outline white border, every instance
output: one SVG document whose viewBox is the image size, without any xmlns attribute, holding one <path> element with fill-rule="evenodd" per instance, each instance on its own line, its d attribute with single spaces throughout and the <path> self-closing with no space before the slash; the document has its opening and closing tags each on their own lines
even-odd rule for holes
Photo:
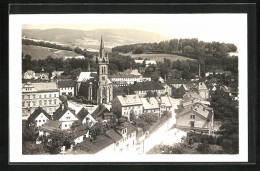
<svg viewBox="0 0 260 171">
<path fill-rule="evenodd" d="M 247 79 L 247 14 L 232 14 L 235 15 L 241 15 L 240 22 L 245 22 L 239 36 L 243 36 L 243 41 L 240 48 L 239 55 L 239 95 L 240 99 L 239 114 L 239 155 L 184 155 L 128 155 L 124 157 L 117 155 L 110 156 L 88 155 L 79 155 L 75 156 L 69 155 L 22 155 L 22 117 L 21 110 L 22 106 L 21 101 L 22 101 L 21 88 L 21 38 L 22 24 L 67 23 L 80 23 L 88 19 L 88 23 L 99 23 L 111 21 L 107 19 L 116 18 L 122 22 L 129 22 L 128 17 L 137 20 L 141 22 L 143 16 L 149 16 L 151 23 L 157 16 L 161 19 L 168 15 L 192 15 L 193 17 L 197 14 L 124 14 L 124 18 L 119 16 L 123 14 L 65 14 L 61 15 L 10 15 L 9 18 L 9 99 L 10 97 L 9 104 L 9 150 L 10 154 L 9 159 L 10 162 L 247 162 L 248 160 L 248 102 Z M 221 15 L 230 15 L 228 14 L 218 14 Z M 209 15 L 207 14 L 199 14 L 202 15 Z"/>
</svg>

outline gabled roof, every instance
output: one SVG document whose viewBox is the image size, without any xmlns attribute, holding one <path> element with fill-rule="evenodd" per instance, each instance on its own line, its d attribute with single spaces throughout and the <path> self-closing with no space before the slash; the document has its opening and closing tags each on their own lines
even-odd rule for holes
<svg viewBox="0 0 260 171">
<path fill-rule="evenodd" d="M 121 134 L 120 134 L 116 131 L 112 129 L 111 129 L 107 131 L 106 130 L 106 135 L 111 138 L 114 142 L 116 142 L 122 139 L 123 138 Z"/>
<path fill-rule="evenodd" d="M 74 134 L 76 138 L 81 136 L 87 134 L 89 130 L 89 128 L 87 124 L 83 124 L 85 125 L 81 125 L 76 128 L 75 127 Z"/>
<path fill-rule="evenodd" d="M 142 105 L 142 103 L 140 99 L 137 95 L 126 95 L 124 96 L 117 96 L 118 99 L 122 106 L 135 105 Z"/>
<path fill-rule="evenodd" d="M 96 77 L 97 73 L 98 72 L 81 72 L 78 78 L 77 82 L 87 81 L 88 80 L 91 78 L 92 78 Z"/>
<path fill-rule="evenodd" d="M 75 82 L 72 80 L 66 80 L 62 81 L 58 81 L 58 87 L 60 88 L 73 87 L 75 86 Z"/>
<path fill-rule="evenodd" d="M 56 129 L 60 129 L 60 127 L 62 123 L 63 122 L 59 121 L 47 120 L 40 128 L 40 130 L 42 130 L 50 132 Z"/>
<path fill-rule="evenodd" d="M 78 119 L 82 121 L 89 113 L 88 110 L 83 107 L 82 108 L 77 114 L 77 117 L 80 118 Z"/>
<path fill-rule="evenodd" d="M 109 112 L 109 110 L 106 106 L 101 103 L 95 110 L 92 114 L 91 114 L 94 119 L 98 118 L 96 117 L 102 117 L 100 116 L 106 112 Z"/>
<path fill-rule="evenodd" d="M 128 135 L 134 132 L 135 131 L 137 131 L 137 127 L 134 126 L 134 125 L 127 121 L 128 122 L 124 122 L 122 125 L 127 128 L 127 135 Z"/>
<path fill-rule="evenodd" d="M 131 86 L 133 89 L 138 91 L 139 90 L 161 90 L 165 89 L 163 85 L 163 84 L 152 81 L 148 81 L 146 82 L 139 82 L 135 84 L 131 85 Z"/>
<path fill-rule="evenodd" d="M 64 108 L 61 112 L 61 105 L 53 114 L 53 120 L 59 120 L 68 110 L 77 118 L 78 118 L 75 114 L 73 110 L 68 108 L 65 104 L 64 106 Z M 56 112 L 57 111 L 59 112 Z"/>
<path fill-rule="evenodd" d="M 51 117 L 43 108 L 40 107 L 36 108 L 36 110 L 29 116 L 28 120 L 31 121 L 35 121 L 35 120 L 42 112 L 50 121 L 51 119 Z"/>
<path fill-rule="evenodd" d="M 155 97 L 152 97 L 148 98 L 140 98 L 140 99 L 142 102 L 144 109 L 155 109 L 159 108 L 159 104 L 156 98 Z"/>
<path fill-rule="evenodd" d="M 162 103 L 165 103 L 166 107 L 172 107 L 172 105 L 170 101 L 168 96 L 161 96 L 160 98 Z"/>
<path fill-rule="evenodd" d="M 114 143 L 114 141 L 110 138 L 104 135 L 100 135 L 102 136 L 98 136 L 94 142 L 89 139 L 84 140 L 83 142 L 78 144 L 75 146 L 76 148 L 79 147 L 83 150 L 89 153 L 94 154 L 100 151 L 110 145 Z"/>
<path fill-rule="evenodd" d="M 190 97 L 194 98 L 195 99 L 203 100 L 203 98 L 197 93 L 193 91 L 188 91 L 190 92 L 186 92 L 183 96 L 184 99 Z"/>
<path fill-rule="evenodd" d="M 198 86 L 198 90 L 208 90 L 208 89 L 205 83 L 203 82 L 199 82 Z"/>
<path fill-rule="evenodd" d="M 205 118 L 209 119 L 212 115 L 212 113 L 208 110 L 212 109 L 208 107 L 199 103 L 195 103 L 191 104 L 187 106 L 182 110 L 178 113 L 177 112 L 176 118 L 178 118 L 183 115 L 189 112 L 193 112 L 194 114 L 194 112 L 200 115 Z"/>
</svg>

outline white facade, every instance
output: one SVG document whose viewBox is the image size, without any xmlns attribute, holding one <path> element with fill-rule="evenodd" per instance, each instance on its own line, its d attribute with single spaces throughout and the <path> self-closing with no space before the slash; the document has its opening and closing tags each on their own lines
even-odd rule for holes
<svg viewBox="0 0 260 171">
<path fill-rule="evenodd" d="M 62 87 L 64 88 L 59 88 L 59 91 L 60 95 L 69 95 L 71 92 L 73 98 L 74 96 L 74 87 Z"/>
<path fill-rule="evenodd" d="M 65 130 L 63 129 L 70 129 L 71 126 L 74 121 L 78 120 L 78 118 L 68 110 L 67 110 L 65 114 L 58 120 L 61 121 L 62 121 L 61 128 L 61 129 Z"/>
<path fill-rule="evenodd" d="M 40 114 L 39 114 L 37 118 L 35 120 L 37 127 L 41 126 L 48 120 L 50 120 L 42 113 Z"/>
</svg>

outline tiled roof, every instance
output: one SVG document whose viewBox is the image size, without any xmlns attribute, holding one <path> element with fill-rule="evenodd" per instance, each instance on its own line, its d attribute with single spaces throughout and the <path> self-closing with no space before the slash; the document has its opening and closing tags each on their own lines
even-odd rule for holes
<svg viewBox="0 0 260 171">
<path fill-rule="evenodd" d="M 106 112 L 110 112 L 109 111 L 105 105 L 101 104 L 100 104 L 91 115 L 93 115 L 91 116 L 95 119 L 98 117 L 102 117 L 100 116 Z"/>
<path fill-rule="evenodd" d="M 89 113 L 88 110 L 83 107 L 82 108 L 77 114 L 77 117 L 80 118 L 78 119 L 82 121 Z"/>
<path fill-rule="evenodd" d="M 165 96 L 161 96 L 160 98 L 163 104 L 164 102 L 166 106 L 167 107 L 171 107 L 172 105 L 169 99 L 171 97 Z"/>
<path fill-rule="evenodd" d="M 81 136 L 87 134 L 89 130 L 89 128 L 87 124 L 83 124 L 85 125 L 81 125 L 76 128 L 75 127 L 74 134 L 76 138 Z"/>
<path fill-rule="evenodd" d="M 64 104 L 64 108 L 61 112 L 61 107 L 58 108 L 53 114 L 53 120 L 58 120 L 69 110 L 77 119 L 77 117 L 74 112 L 74 111 L 70 109 L 65 105 Z"/>
<path fill-rule="evenodd" d="M 87 139 L 83 141 L 84 142 L 78 144 L 74 147 L 78 148 L 79 147 L 83 150 L 89 153 L 94 154 L 100 151 L 110 145 L 114 143 L 114 141 L 110 138 L 104 135 L 100 135 L 102 136 L 98 136 L 96 140 L 93 142 L 90 141 L 90 139 Z"/>
<path fill-rule="evenodd" d="M 116 130 L 111 129 L 111 130 L 106 131 L 106 135 L 111 138 L 114 142 L 116 142 L 122 139 L 123 138 L 122 135 L 115 131 Z"/>
<path fill-rule="evenodd" d="M 140 98 L 140 99 L 142 102 L 144 109 L 154 109 L 159 108 L 159 104 L 156 98 L 155 97 L 152 97 L 148 98 Z"/>
<path fill-rule="evenodd" d="M 53 91 L 58 91 L 58 88 L 56 83 L 54 82 L 42 82 L 40 83 L 31 83 L 32 86 L 38 91 L 51 91 L 55 90 Z M 24 83 L 23 86 L 25 85 Z"/>
<path fill-rule="evenodd" d="M 47 120 L 40 128 L 40 130 L 51 131 L 55 130 L 56 129 L 60 129 L 60 127 L 62 123 L 63 122 L 59 121 Z"/>
<path fill-rule="evenodd" d="M 58 81 L 58 87 L 60 88 L 73 87 L 75 86 L 75 82 L 72 80 L 66 80 L 62 81 Z"/>
<path fill-rule="evenodd" d="M 50 120 L 51 120 L 51 116 L 43 109 L 40 107 L 39 107 L 29 116 L 28 120 L 32 121 L 36 121 L 34 120 L 42 113 Z"/>
<path fill-rule="evenodd" d="M 130 86 L 133 88 L 133 89 L 138 91 L 139 90 L 161 90 L 165 89 L 163 86 L 163 84 L 152 81 L 148 81 L 146 82 L 140 82 Z"/>
<path fill-rule="evenodd" d="M 208 111 L 212 108 L 210 108 L 208 107 L 199 103 L 195 103 L 191 104 L 187 106 L 176 115 L 176 119 L 177 118 L 189 112 L 195 112 L 204 117 L 205 118 L 209 119 L 212 115 L 212 113 Z"/>
<path fill-rule="evenodd" d="M 92 78 L 96 77 L 97 73 L 98 72 L 81 72 L 78 78 L 77 82 L 87 81 L 88 80 L 91 78 Z"/>
<path fill-rule="evenodd" d="M 127 135 L 133 133 L 135 131 L 137 131 L 137 127 L 134 126 L 134 125 L 127 121 L 128 122 L 124 122 L 123 125 L 123 126 L 127 128 Z"/>
<path fill-rule="evenodd" d="M 135 105 L 142 105 L 142 103 L 140 99 L 137 95 L 127 95 L 123 96 L 117 96 L 117 97 L 120 102 L 122 106 Z"/>
</svg>

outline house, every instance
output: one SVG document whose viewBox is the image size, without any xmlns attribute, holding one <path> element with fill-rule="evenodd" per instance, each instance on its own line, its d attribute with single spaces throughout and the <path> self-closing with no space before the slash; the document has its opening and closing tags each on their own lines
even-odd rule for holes
<svg viewBox="0 0 260 171">
<path fill-rule="evenodd" d="M 142 102 L 138 96 L 136 95 L 127 95 L 123 96 L 118 96 L 112 100 L 112 108 L 115 114 L 116 114 L 127 117 L 129 119 L 130 119 L 130 115 L 131 111 L 134 115 L 138 116 L 142 114 L 143 112 Z"/>
<path fill-rule="evenodd" d="M 50 134 L 50 132 L 54 131 L 55 130 L 61 130 L 61 128 L 62 122 L 60 121 L 47 120 L 40 128 L 39 126 L 39 136 L 46 135 L 46 136 Z"/>
<path fill-rule="evenodd" d="M 186 80 L 182 79 L 169 79 L 165 82 L 167 82 L 167 84 L 172 86 L 176 88 L 178 88 L 183 85 L 186 84 L 190 83 Z"/>
<path fill-rule="evenodd" d="M 42 81 L 49 81 L 49 73 L 45 72 L 44 68 L 41 69 L 43 70 L 39 73 L 35 73 L 35 79 L 38 79 Z"/>
<path fill-rule="evenodd" d="M 111 109 L 107 106 L 103 104 L 99 104 L 97 108 L 92 112 L 91 116 L 96 120 L 99 118 L 103 120 L 104 120 L 105 116 L 105 114 L 110 113 L 110 111 Z"/>
<path fill-rule="evenodd" d="M 193 130 L 202 132 L 206 132 L 211 133 L 212 129 L 213 131 L 213 126 L 214 116 L 212 108 L 210 108 L 207 106 L 200 103 L 193 103 L 184 107 L 183 105 L 180 109 L 176 110 L 176 128 L 187 130 Z"/>
<path fill-rule="evenodd" d="M 140 99 L 142 103 L 143 109 L 143 113 L 154 113 L 158 114 L 159 118 L 160 116 L 160 105 L 158 101 L 155 97 L 148 97 L 146 98 L 140 98 Z"/>
<path fill-rule="evenodd" d="M 60 76 L 65 72 L 63 71 L 55 71 L 55 69 L 52 73 L 51 79 L 62 77 Z"/>
<path fill-rule="evenodd" d="M 71 126 L 73 122 L 79 120 L 74 110 L 70 109 L 65 105 L 61 104 L 59 108 L 53 113 L 53 120 L 55 121 L 59 121 L 63 124 L 61 124 L 61 128 L 62 130 L 69 129 L 70 129 Z"/>
<path fill-rule="evenodd" d="M 143 64 L 143 61 L 145 60 L 134 60 L 136 64 Z"/>
<path fill-rule="evenodd" d="M 35 72 L 31 70 L 27 70 L 24 74 L 23 79 L 34 79 L 35 77 Z"/>
<path fill-rule="evenodd" d="M 82 124 L 84 124 L 89 123 L 91 128 L 92 125 L 93 127 L 93 125 L 96 121 L 95 120 L 92 116 L 88 111 L 88 110 L 83 107 L 82 108 L 77 114 L 77 117 Z"/>
<path fill-rule="evenodd" d="M 84 141 L 85 138 L 89 138 L 89 126 L 86 124 L 82 124 L 84 125 L 81 125 L 75 128 L 75 130 L 73 132 L 75 137 L 74 141 L 75 145 Z"/>
<path fill-rule="evenodd" d="M 208 99 L 209 97 L 209 90 L 204 82 L 199 82 L 197 88 L 199 92 L 199 95 L 204 99 Z"/>
<path fill-rule="evenodd" d="M 150 82 L 143 82 L 137 83 L 133 85 L 132 85 L 129 87 L 135 91 L 133 92 L 141 98 L 145 97 L 147 95 L 148 91 L 151 91 L 152 93 L 156 93 L 156 96 L 159 96 L 164 95 L 170 92 L 167 92 L 168 89 L 168 91 L 170 90 L 166 87 L 163 87 L 166 85 L 152 81 L 148 81 Z"/>
<path fill-rule="evenodd" d="M 58 86 L 60 95 L 71 95 L 69 96 L 74 97 L 75 91 L 75 87 L 74 89 L 75 85 L 75 82 L 72 80 L 65 80 L 63 81 L 58 81 Z"/>
<path fill-rule="evenodd" d="M 42 126 L 46 121 L 47 123 L 47 120 L 51 120 L 51 118 L 52 120 L 51 115 L 48 114 L 43 108 L 39 107 L 37 108 L 36 108 L 34 112 L 29 116 L 28 121 L 31 122 L 35 122 L 37 126 L 38 127 Z"/>
<path fill-rule="evenodd" d="M 128 75 L 119 74 L 115 75 L 110 75 L 109 78 L 112 82 L 113 84 L 115 84 L 113 83 L 118 84 L 119 81 L 120 83 L 119 85 L 123 84 L 124 86 L 125 82 L 129 85 L 132 84 L 133 84 L 137 82 L 140 82 L 140 76 L 136 75 Z"/>
<path fill-rule="evenodd" d="M 156 98 L 161 101 L 158 103 L 161 103 L 161 108 L 160 110 L 162 115 L 163 111 L 169 111 L 171 114 L 173 110 L 173 105 L 171 100 L 172 98 L 168 96 L 163 96 Z M 165 109 L 164 107 L 165 105 Z"/>
<path fill-rule="evenodd" d="M 32 83 L 28 82 L 22 84 L 22 111 L 23 117 L 28 117 L 33 113 L 36 108 L 41 107 L 48 113 L 49 113 L 51 116 L 53 112 L 59 108 L 59 102 L 60 104 L 59 95 L 59 91 L 57 86 L 56 83 L 52 82 Z"/>
<path fill-rule="evenodd" d="M 145 67 L 147 67 L 151 65 L 156 65 L 157 64 L 155 60 L 152 60 L 148 59 L 150 60 L 145 60 Z"/>
<path fill-rule="evenodd" d="M 95 140 L 91 138 L 86 139 L 82 142 L 75 145 L 75 149 L 78 150 L 85 152 L 83 153 L 94 154 L 104 154 L 119 153 L 131 150 L 135 150 L 134 149 L 136 142 L 136 132 L 137 128 L 130 123 L 128 122 L 124 122 L 126 123 L 122 123 L 115 129 L 117 130 L 111 129 L 107 131 L 106 131 L 104 135 L 100 135 L 95 138 Z"/>
</svg>

